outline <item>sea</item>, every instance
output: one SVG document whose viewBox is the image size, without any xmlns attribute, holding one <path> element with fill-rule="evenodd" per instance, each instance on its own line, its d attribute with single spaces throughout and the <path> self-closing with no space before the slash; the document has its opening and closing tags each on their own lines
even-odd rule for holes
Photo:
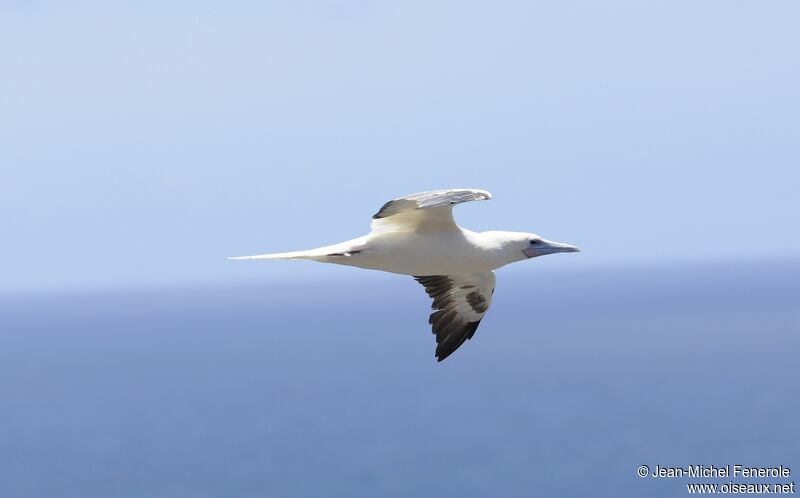
<svg viewBox="0 0 800 498">
<path fill-rule="evenodd" d="M 800 483 L 800 261 L 747 262 L 624 266 L 572 272 L 499 270 L 493 305 L 474 337 L 443 363 L 434 361 L 435 342 L 427 322 L 431 302 L 412 278 L 367 272 L 349 279 L 284 280 L 252 284 L 220 284 L 9 295 L 0 298 L 0 498 L 501 497 L 686 497 L 689 484 Z M 655 469 L 699 467 L 789 468 L 788 477 L 653 477 Z"/>
</svg>

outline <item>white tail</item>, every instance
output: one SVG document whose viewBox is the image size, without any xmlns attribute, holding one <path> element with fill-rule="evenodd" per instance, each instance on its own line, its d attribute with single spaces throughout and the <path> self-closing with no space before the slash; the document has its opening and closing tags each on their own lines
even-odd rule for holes
<svg viewBox="0 0 800 498">
<path fill-rule="evenodd" d="M 327 256 L 348 256 L 352 253 L 357 253 L 362 249 L 366 240 L 366 236 L 360 238 L 332 245 L 309 250 L 248 256 L 230 257 L 227 259 L 236 260 L 269 260 L 292 259 L 309 259 L 319 261 L 327 261 Z"/>
<path fill-rule="evenodd" d="M 278 253 L 267 254 L 246 256 L 230 257 L 227 259 L 234 260 L 265 260 L 288 259 L 310 259 L 314 257 L 319 257 L 320 255 L 317 250 L 310 250 L 308 251 L 301 251 Z"/>
</svg>

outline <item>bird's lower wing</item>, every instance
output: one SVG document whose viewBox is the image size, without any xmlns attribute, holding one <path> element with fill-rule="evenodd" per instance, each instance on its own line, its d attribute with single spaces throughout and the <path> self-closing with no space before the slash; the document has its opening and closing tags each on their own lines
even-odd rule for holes
<svg viewBox="0 0 800 498">
<path fill-rule="evenodd" d="M 371 227 L 373 232 L 396 230 L 414 230 L 427 227 L 433 229 L 450 229 L 456 227 L 452 214 L 452 207 L 457 204 L 465 202 L 491 199 L 491 194 L 487 191 L 475 189 L 446 189 L 417 193 L 389 201 L 374 215 Z"/>
<path fill-rule="evenodd" d="M 438 361 L 442 361 L 473 336 L 481 320 L 490 306 L 495 285 L 495 274 L 491 272 L 432 276 L 419 276 L 413 277 L 424 286 L 427 293 L 433 300 L 432 306 L 433 312 L 430 316 L 429 321 L 437 340 L 436 356 Z"/>
</svg>

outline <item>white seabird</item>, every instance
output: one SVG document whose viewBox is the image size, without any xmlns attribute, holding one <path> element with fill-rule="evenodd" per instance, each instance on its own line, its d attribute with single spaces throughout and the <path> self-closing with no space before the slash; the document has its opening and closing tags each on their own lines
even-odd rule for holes
<svg viewBox="0 0 800 498">
<path fill-rule="evenodd" d="M 492 199 L 489 192 L 476 189 L 450 189 L 417 193 L 389 201 L 374 215 L 369 235 L 312 250 L 237 257 L 229 259 L 304 259 L 384 271 L 413 276 L 424 288 L 433 301 L 429 322 L 437 340 L 436 357 L 438 361 L 444 360 L 473 335 L 491 303 L 495 282 L 493 270 L 514 262 L 554 253 L 580 251 L 576 246 L 549 241 L 533 233 L 500 231 L 474 232 L 461 228 L 455 223 L 452 213 L 453 206 L 463 202 Z"/>
</svg>

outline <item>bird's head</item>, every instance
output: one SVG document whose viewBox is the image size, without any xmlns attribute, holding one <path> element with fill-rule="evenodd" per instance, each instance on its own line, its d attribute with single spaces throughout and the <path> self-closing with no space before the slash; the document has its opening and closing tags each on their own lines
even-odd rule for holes
<svg viewBox="0 0 800 498">
<path fill-rule="evenodd" d="M 568 244 L 550 241 L 532 233 L 526 233 L 524 239 L 520 241 L 521 252 L 525 257 L 530 258 L 556 253 L 569 252 L 581 252 L 578 247 Z"/>
<path fill-rule="evenodd" d="M 483 243 L 488 247 L 493 248 L 499 262 L 503 265 L 513 262 L 550 254 L 565 252 L 580 252 L 578 248 L 572 245 L 550 241 L 536 234 L 521 232 L 494 231 L 481 233 Z"/>
</svg>

